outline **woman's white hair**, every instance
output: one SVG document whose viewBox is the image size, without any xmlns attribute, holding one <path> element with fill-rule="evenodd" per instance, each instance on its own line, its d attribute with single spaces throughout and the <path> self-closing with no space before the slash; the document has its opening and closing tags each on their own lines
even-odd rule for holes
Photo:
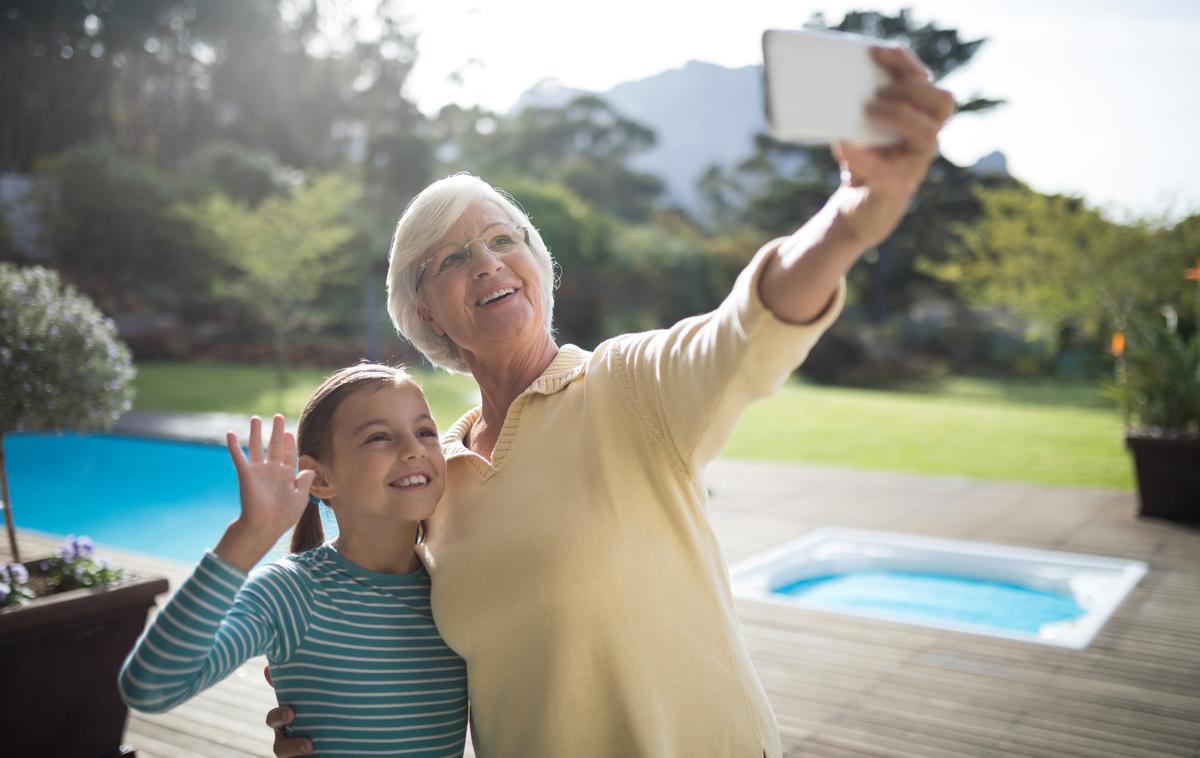
<svg viewBox="0 0 1200 758">
<path fill-rule="evenodd" d="M 446 336 L 440 336 L 419 316 L 417 285 L 420 265 L 432 248 L 453 226 L 472 203 L 481 200 L 490 202 L 499 207 L 513 223 L 528 229 L 530 247 L 539 273 L 541 294 L 545 307 L 545 323 L 547 330 L 552 330 L 554 275 L 554 262 L 541 236 L 511 195 L 468 173 L 458 173 L 432 183 L 411 201 L 399 219 L 390 246 L 387 282 L 388 312 L 398 333 L 410 342 L 434 365 L 451 372 L 469 374 L 469 368 L 455 344 Z"/>
</svg>

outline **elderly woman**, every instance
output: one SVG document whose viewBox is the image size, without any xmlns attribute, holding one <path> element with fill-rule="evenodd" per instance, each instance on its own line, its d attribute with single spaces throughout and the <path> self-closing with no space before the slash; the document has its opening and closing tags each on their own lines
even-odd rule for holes
<svg viewBox="0 0 1200 758">
<path fill-rule="evenodd" d="M 434 619 L 445 640 L 467 663 L 474 743 L 479 757 L 781 756 L 781 743 L 775 720 L 740 633 L 726 568 L 707 515 L 702 469 L 718 453 L 746 404 L 773 393 L 800 362 L 843 307 L 844 274 L 865 250 L 880 242 L 899 222 L 934 156 L 938 131 L 953 109 L 952 97 L 931 84 L 923 66 L 907 51 L 882 47 L 872 53 L 896 78 L 869 107 L 870 116 L 902 135 L 903 144 L 884 149 L 839 145 L 844 181 L 821 212 L 789 238 L 772 241 L 759 250 L 718 309 L 659 331 L 617 336 L 589 351 L 555 342 L 552 327 L 554 264 L 538 231 L 514 202 L 477 178 L 461 174 L 436 182 L 414 199 L 398 223 L 390 254 L 389 309 L 398 330 L 438 366 L 475 377 L 483 402 L 456 422 L 442 438 L 449 471 L 445 497 L 427 526 L 422 556 L 431 575 Z M 300 755 L 304 740 L 277 732 L 276 755 Z M 280 707 L 268 719 L 278 727 L 289 714 Z"/>
</svg>

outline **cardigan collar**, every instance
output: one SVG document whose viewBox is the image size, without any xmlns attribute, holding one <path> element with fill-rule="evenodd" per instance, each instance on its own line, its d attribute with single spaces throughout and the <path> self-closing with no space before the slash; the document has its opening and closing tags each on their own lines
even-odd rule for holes
<svg viewBox="0 0 1200 758">
<path fill-rule="evenodd" d="M 561 346 L 556 356 L 539 377 L 535 379 L 521 395 L 535 394 L 546 395 L 554 394 L 562 390 L 585 372 L 592 353 L 571 344 Z M 459 418 L 443 435 L 442 442 L 448 457 L 455 453 L 469 452 L 462 442 L 481 414 L 481 407 L 476 406 Z"/>
</svg>

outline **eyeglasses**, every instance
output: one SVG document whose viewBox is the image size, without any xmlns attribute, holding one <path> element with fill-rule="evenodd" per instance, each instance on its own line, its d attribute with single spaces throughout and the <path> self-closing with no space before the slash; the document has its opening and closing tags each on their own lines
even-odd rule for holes
<svg viewBox="0 0 1200 758">
<path fill-rule="evenodd" d="M 529 229 L 524 226 L 515 226 L 505 223 L 497 223 L 490 226 L 484 234 L 465 243 L 447 244 L 436 250 L 419 265 L 416 286 L 418 291 L 427 272 L 431 278 L 454 274 L 466 270 L 470 263 L 472 256 L 471 246 L 478 242 L 491 253 L 496 256 L 505 256 L 522 248 L 522 240 L 525 247 L 529 246 Z"/>
</svg>

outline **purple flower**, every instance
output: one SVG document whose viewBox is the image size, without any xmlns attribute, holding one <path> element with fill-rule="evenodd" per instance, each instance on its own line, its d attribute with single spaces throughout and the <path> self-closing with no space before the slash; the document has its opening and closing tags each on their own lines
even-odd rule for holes
<svg viewBox="0 0 1200 758">
<path fill-rule="evenodd" d="M 49 571 L 50 567 L 50 560 L 44 560 L 39 563 L 39 569 L 42 571 Z"/>
<path fill-rule="evenodd" d="M 3 604 L 7 599 L 10 593 L 8 586 L 4 584 L 0 583 L 0 604 Z"/>
<path fill-rule="evenodd" d="M 8 567 L 8 572 L 14 583 L 19 584 L 24 584 L 28 582 L 29 574 L 25 566 L 20 564 L 13 564 Z"/>
<path fill-rule="evenodd" d="M 73 570 L 73 574 L 77 580 L 82 581 L 87 575 L 87 569 L 82 565 L 76 565 Z"/>
<path fill-rule="evenodd" d="M 77 553 L 82 557 L 89 558 L 93 555 L 94 545 L 90 537 L 82 536 L 76 541 Z"/>
<path fill-rule="evenodd" d="M 74 535 L 69 535 L 59 550 L 59 557 L 65 561 L 69 561 L 78 556 L 78 543 Z"/>
</svg>

